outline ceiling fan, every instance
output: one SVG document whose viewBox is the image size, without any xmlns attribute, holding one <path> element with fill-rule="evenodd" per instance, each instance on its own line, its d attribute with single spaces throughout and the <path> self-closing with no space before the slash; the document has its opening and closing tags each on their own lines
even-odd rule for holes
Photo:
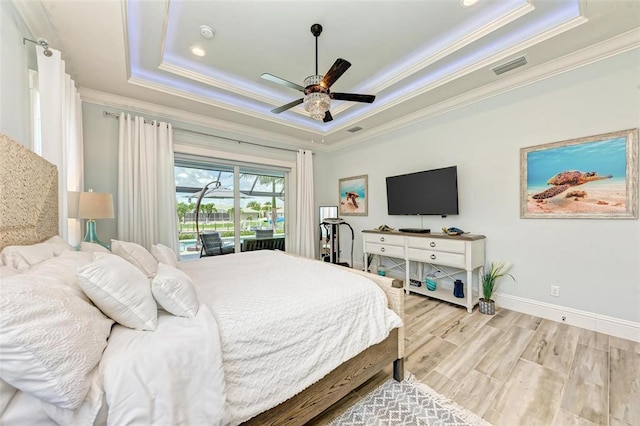
<svg viewBox="0 0 640 426">
<path fill-rule="evenodd" d="M 329 70 L 324 76 L 318 74 L 318 38 L 324 28 L 319 24 L 315 24 L 311 26 L 311 32 L 315 38 L 316 65 L 315 70 L 315 75 L 308 76 L 304 81 L 304 87 L 268 73 L 264 73 L 260 76 L 265 79 L 297 90 L 304 93 L 304 97 L 272 110 L 272 113 L 278 114 L 296 106 L 304 103 L 305 110 L 310 113 L 311 118 L 324 122 L 328 122 L 334 120 L 329 110 L 332 99 L 356 102 L 372 103 L 375 99 L 375 95 L 368 95 L 330 92 L 330 88 L 337 80 L 352 64 L 344 59 L 338 58 Z"/>
</svg>

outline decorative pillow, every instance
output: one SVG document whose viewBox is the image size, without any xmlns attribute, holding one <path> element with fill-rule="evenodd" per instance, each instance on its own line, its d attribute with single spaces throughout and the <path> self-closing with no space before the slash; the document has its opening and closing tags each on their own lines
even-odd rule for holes
<svg viewBox="0 0 640 426">
<path fill-rule="evenodd" d="M 112 240 L 111 245 L 111 251 L 129 262 L 139 269 L 148 277 L 153 277 L 157 270 L 158 262 L 148 250 L 142 246 L 136 243 L 120 241 L 118 240 Z"/>
<path fill-rule="evenodd" d="M 76 275 L 77 269 L 88 264 L 93 261 L 93 253 L 70 251 L 64 251 L 60 256 L 52 258 L 33 266 L 29 270 L 24 272 L 24 274 L 58 278 L 60 282 L 70 287 L 76 292 L 78 296 L 90 303 L 90 301 L 78 284 L 78 279 Z"/>
<path fill-rule="evenodd" d="M 101 254 L 99 258 L 81 268 L 77 272 L 80 286 L 86 294 L 100 310 L 115 321 L 129 328 L 141 330 L 155 330 L 157 323 L 157 306 L 151 292 L 150 280 L 137 268 L 119 256 L 108 254 Z"/>
<path fill-rule="evenodd" d="M 4 248 L 0 254 L 4 264 L 20 271 L 24 271 L 30 268 L 31 266 L 43 261 L 54 257 L 54 250 L 53 245 L 45 243 L 38 243 L 33 245 L 21 246 L 8 246 Z"/>
<path fill-rule="evenodd" d="M 81 242 L 79 249 L 79 251 L 93 253 L 111 253 L 108 249 L 96 243 L 86 242 Z"/>
<path fill-rule="evenodd" d="M 177 266 L 177 258 L 175 252 L 169 247 L 162 244 L 156 244 L 151 247 L 151 253 L 159 263 L 163 263 L 170 266 L 175 267 Z"/>
<path fill-rule="evenodd" d="M 174 267 L 161 263 L 158 266 L 158 271 L 152 282 L 152 292 L 154 297 L 160 306 L 173 315 L 190 318 L 194 317 L 197 313 L 199 308 L 199 301 L 192 281 L 188 275 L 182 271 Z"/>
<path fill-rule="evenodd" d="M 0 265 L 0 279 L 8 278 L 9 277 L 15 275 L 21 272 L 8 266 L 4 265 Z"/>
<path fill-rule="evenodd" d="M 65 251 L 72 251 L 75 249 L 63 239 L 59 236 L 54 236 L 49 239 L 45 241 L 45 244 L 51 245 L 55 256 L 59 256 L 61 254 Z"/>
<path fill-rule="evenodd" d="M 0 378 L 14 387 L 39 399 L 63 408 L 75 409 L 84 401 L 90 386 L 90 373 L 97 365 L 106 346 L 113 322 L 102 314 L 95 306 L 80 299 L 66 286 L 61 284 L 56 278 L 33 275 L 18 274 L 3 281 L 0 295 Z"/>
</svg>

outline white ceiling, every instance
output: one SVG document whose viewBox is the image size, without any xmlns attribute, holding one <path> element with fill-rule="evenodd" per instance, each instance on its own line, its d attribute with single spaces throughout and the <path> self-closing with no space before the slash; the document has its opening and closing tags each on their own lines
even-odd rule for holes
<svg viewBox="0 0 640 426">
<path fill-rule="evenodd" d="M 135 106 L 135 102 L 158 105 L 157 112 L 177 110 L 209 118 L 240 135 L 262 133 L 269 139 L 300 146 L 315 143 L 316 148 L 340 147 L 422 112 L 436 111 L 469 101 L 471 93 L 489 92 L 495 88 L 520 85 L 553 73 L 549 69 L 574 66 L 566 59 L 593 46 L 633 33 L 635 42 L 640 22 L 640 0 L 481 0 L 472 7 L 462 7 L 459 0 L 395 1 L 167 1 L 69 0 L 13 1 L 35 37 L 45 37 L 53 48 L 60 50 L 70 73 L 86 98 L 99 99 L 107 94 L 130 98 L 120 106 Z M 324 74 L 338 57 L 349 60 L 353 66 L 332 86 L 332 91 L 377 95 L 373 104 L 332 101 L 333 122 L 326 123 L 310 120 L 301 105 L 277 116 L 269 110 L 302 97 L 298 91 L 259 78 L 264 71 L 301 85 L 305 77 L 315 73 L 315 43 L 309 27 L 318 22 L 325 28 L 319 39 L 319 74 Z M 529 64 L 497 77 L 490 69 L 524 54 Z M 209 25 L 216 33 L 209 41 L 200 35 L 200 25 Z M 206 55 L 200 59 L 189 52 L 194 44 L 206 50 Z M 358 125 L 365 130 L 354 135 L 346 130 Z"/>
</svg>

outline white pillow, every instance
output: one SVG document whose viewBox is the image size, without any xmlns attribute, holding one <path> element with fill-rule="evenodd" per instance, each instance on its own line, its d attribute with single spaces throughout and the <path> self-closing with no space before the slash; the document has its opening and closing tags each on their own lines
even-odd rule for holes
<svg viewBox="0 0 640 426">
<path fill-rule="evenodd" d="M 76 409 L 83 401 L 90 387 L 90 373 L 97 365 L 106 346 L 113 322 L 107 318 L 93 305 L 80 299 L 67 287 L 54 278 L 35 275 L 18 274 L 3 281 L 0 295 L 0 378 L 12 386 L 41 400 L 63 408 Z"/>
<path fill-rule="evenodd" d="M 64 239 L 59 236 L 54 236 L 45 241 L 45 244 L 51 245 L 55 256 L 59 256 L 61 254 L 65 251 L 70 250 L 74 250 L 73 246 L 67 243 Z"/>
<path fill-rule="evenodd" d="M 37 243 L 37 244 L 22 246 L 8 246 L 4 248 L 0 254 L 4 264 L 20 271 L 24 271 L 30 268 L 31 266 L 43 261 L 54 257 L 54 252 L 53 245 L 45 243 Z"/>
<path fill-rule="evenodd" d="M 199 301 L 192 281 L 188 275 L 182 271 L 174 267 L 160 263 L 158 266 L 158 271 L 152 282 L 152 292 L 154 297 L 160 306 L 173 315 L 190 318 L 194 317 L 197 313 L 199 308 Z"/>
<path fill-rule="evenodd" d="M 96 252 L 105 253 L 111 253 L 108 249 L 96 243 L 86 242 L 82 241 L 80 245 L 79 250 L 79 251 L 93 253 L 98 253 Z"/>
<path fill-rule="evenodd" d="M 112 240 L 111 245 L 111 251 L 129 262 L 138 268 L 148 277 L 153 277 L 157 270 L 158 262 L 148 250 L 142 246 L 136 243 L 120 241 L 118 240 Z"/>
<path fill-rule="evenodd" d="M 47 260 L 35 265 L 23 274 L 53 277 L 58 278 L 61 282 L 71 288 L 82 298 L 90 302 L 83 290 L 79 286 L 76 272 L 78 268 L 86 265 L 93 261 L 93 253 L 70 251 L 63 251 L 61 255 Z"/>
<path fill-rule="evenodd" d="M 108 254 L 101 254 L 101 257 L 81 268 L 77 272 L 80 286 L 86 294 L 104 313 L 115 321 L 129 328 L 141 330 L 155 330 L 157 323 L 157 306 L 151 292 L 150 280 L 137 268 L 119 256 Z"/>
<path fill-rule="evenodd" d="M 169 247 L 159 243 L 151 247 L 151 253 L 159 263 L 163 263 L 170 266 L 175 267 L 177 266 L 177 258 L 175 252 Z"/>
<path fill-rule="evenodd" d="M 9 277 L 17 274 L 21 272 L 17 270 L 5 265 L 0 265 L 0 279 L 8 278 Z"/>
</svg>

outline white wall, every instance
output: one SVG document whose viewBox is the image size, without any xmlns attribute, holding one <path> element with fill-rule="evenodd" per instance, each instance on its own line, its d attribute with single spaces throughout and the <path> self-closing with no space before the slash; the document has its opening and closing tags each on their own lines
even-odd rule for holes
<svg viewBox="0 0 640 426">
<path fill-rule="evenodd" d="M 512 262 L 516 284 L 504 280 L 499 291 L 528 299 L 640 323 L 640 221 L 633 220 L 519 219 L 519 149 L 525 147 L 637 127 L 640 123 L 640 49 L 630 52 L 486 100 L 332 153 L 317 155 L 315 165 L 316 205 L 337 205 L 338 178 L 369 174 L 369 217 L 345 217 L 357 232 L 384 224 L 394 227 L 426 227 L 436 231 L 445 226 L 455 226 L 487 237 L 487 262 L 501 260 Z M 430 216 L 420 217 L 387 216 L 385 177 L 451 165 L 458 165 L 460 215 L 443 218 Z M 356 263 L 362 258 L 362 236 L 356 235 Z M 551 284 L 560 286 L 560 298 L 551 297 L 548 290 Z"/>
<path fill-rule="evenodd" d="M 35 50 L 32 44 L 23 45 L 23 37 L 32 38 L 11 1 L 0 1 L 0 128 L 0 132 L 7 135 L 19 143 L 27 147 L 31 147 L 30 134 L 30 106 L 28 72 L 29 52 Z"/>
</svg>

